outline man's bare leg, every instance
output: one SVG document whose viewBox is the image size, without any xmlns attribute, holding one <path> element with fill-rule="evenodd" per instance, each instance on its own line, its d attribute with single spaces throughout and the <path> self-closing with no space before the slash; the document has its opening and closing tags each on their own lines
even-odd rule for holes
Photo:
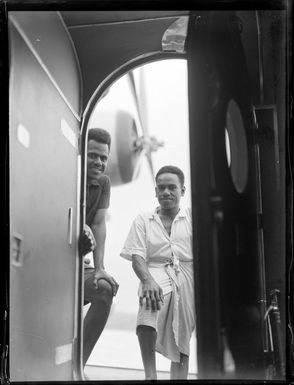
<svg viewBox="0 0 294 385">
<path fill-rule="evenodd" d="M 139 325 L 137 328 L 137 333 L 140 346 L 143 363 L 145 372 L 145 376 L 146 380 L 157 379 L 155 349 L 157 334 L 155 329 L 151 327 L 143 325 Z"/>
<path fill-rule="evenodd" d="M 185 355 L 181 353 L 180 356 L 180 362 L 171 362 L 170 378 L 173 380 L 174 379 L 187 379 L 188 375 L 189 361 L 189 356 Z"/>
<path fill-rule="evenodd" d="M 85 282 L 85 293 L 87 290 L 87 299 L 91 300 L 91 305 L 88 311 L 84 320 L 83 352 L 83 365 L 85 365 L 91 353 L 103 330 L 107 321 L 111 308 L 113 295 L 111 285 L 107 281 L 102 279 L 98 281 L 98 290 L 93 285 L 93 279 L 91 278 Z"/>
</svg>

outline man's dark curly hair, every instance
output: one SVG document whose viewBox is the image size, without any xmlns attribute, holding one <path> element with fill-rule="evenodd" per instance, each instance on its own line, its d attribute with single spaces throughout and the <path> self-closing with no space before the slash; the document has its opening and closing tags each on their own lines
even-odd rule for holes
<svg viewBox="0 0 294 385">
<path fill-rule="evenodd" d="M 108 131 L 105 130 L 101 128 L 91 128 L 88 132 L 88 141 L 93 140 L 98 141 L 96 142 L 107 144 L 110 151 L 111 143 L 111 137 Z"/>
<path fill-rule="evenodd" d="M 162 166 L 164 167 L 160 168 L 156 175 L 155 179 L 156 183 L 158 178 L 161 174 L 168 173 L 176 174 L 178 177 L 182 187 L 184 186 L 185 180 L 184 174 L 182 170 L 175 166 L 169 165 L 165 166 Z"/>
</svg>

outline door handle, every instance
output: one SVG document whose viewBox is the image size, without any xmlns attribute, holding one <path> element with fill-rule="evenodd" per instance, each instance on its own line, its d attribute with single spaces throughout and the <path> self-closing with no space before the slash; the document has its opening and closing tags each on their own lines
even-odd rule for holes
<svg viewBox="0 0 294 385">
<path fill-rule="evenodd" d="M 23 249 L 22 251 L 23 238 L 20 234 L 14 233 L 12 237 L 11 251 L 12 255 L 11 254 L 13 266 L 14 265 L 17 266 L 22 266 L 23 262 Z"/>
</svg>

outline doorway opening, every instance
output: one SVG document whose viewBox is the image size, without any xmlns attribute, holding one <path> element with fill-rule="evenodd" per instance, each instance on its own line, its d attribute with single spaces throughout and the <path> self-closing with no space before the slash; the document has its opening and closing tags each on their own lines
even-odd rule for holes
<svg viewBox="0 0 294 385">
<path fill-rule="evenodd" d="M 144 374 L 139 345 L 135 331 L 138 306 L 137 290 L 139 282 L 129 262 L 119 256 L 133 219 L 142 211 L 154 210 L 158 203 L 155 196 L 154 177 L 159 168 L 166 164 L 176 165 L 184 171 L 186 182 L 186 193 L 182 201 L 184 206 L 191 207 L 190 168 L 187 77 L 187 63 L 185 59 L 170 59 L 149 63 L 136 68 L 113 83 L 96 104 L 89 119 L 87 129 L 98 127 L 108 130 L 112 137 L 111 149 L 106 173 L 111 179 L 111 196 L 106 225 L 107 231 L 104 262 L 106 271 L 114 277 L 120 285 L 118 293 L 114 300 L 108 321 L 86 365 L 85 373 L 92 380 L 121 380 L 144 379 Z M 170 361 L 157 353 L 158 379 L 169 379 Z M 191 340 L 189 378 L 196 378 L 197 369 L 196 348 L 196 338 L 194 333 Z M 88 310 L 88 305 L 84 307 L 84 312 Z"/>
</svg>

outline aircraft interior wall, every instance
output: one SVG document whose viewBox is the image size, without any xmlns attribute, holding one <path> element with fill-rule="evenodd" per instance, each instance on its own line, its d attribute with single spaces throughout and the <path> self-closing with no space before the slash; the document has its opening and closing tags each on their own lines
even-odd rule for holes
<svg viewBox="0 0 294 385">
<path fill-rule="evenodd" d="M 49 19 L 43 20 L 36 15 L 27 27 L 21 15 L 17 15 L 17 22 L 14 18 L 9 26 L 11 67 L 10 78 L 10 228 L 12 246 L 10 276 L 10 369 L 10 379 L 16 381 L 68 380 L 72 378 L 73 368 L 72 363 L 73 341 L 75 337 L 75 284 L 77 234 L 76 230 L 78 200 L 77 193 L 79 184 L 77 169 L 78 144 L 77 139 L 80 123 L 77 117 L 80 93 L 76 64 L 73 60 L 72 52 L 64 50 L 62 55 L 68 71 L 70 90 L 68 90 L 64 81 L 59 82 L 58 76 L 63 77 L 63 71 L 55 70 L 52 57 L 60 63 L 61 57 L 52 56 L 52 49 L 56 44 L 56 40 L 71 48 L 60 20 L 55 13 Z M 52 41 L 45 32 L 59 24 Z M 41 42 L 42 50 L 33 48 Z M 71 92 L 70 101 L 66 97 Z"/>
</svg>

